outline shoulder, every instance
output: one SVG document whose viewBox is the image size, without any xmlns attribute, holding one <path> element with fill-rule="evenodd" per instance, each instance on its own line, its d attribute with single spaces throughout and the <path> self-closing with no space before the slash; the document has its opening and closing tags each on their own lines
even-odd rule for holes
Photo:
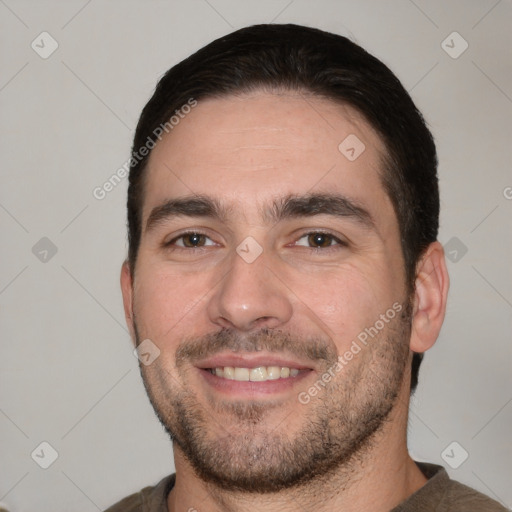
<svg viewBox="0 0 512 512">
<path fill-rule="evenodd" d="M 505 512 L 508 510 L 498 502 L 483 494 L 465 485 L 453 480 L 449 480 L 449 485 L 447 485 L 445 500 L 447 506 L 446 510 L 456 512 L 460 511 L 465 512 L 469 510 L 476 512 L 482 511 L 487 512 Z"/>
<path fill-rule="evenodd" d="M 481 493 L 465 485 L 450 479 L 445 469 L 441 466 L 425 463 L 415 462 L 428 479 L 427 483 L 391 512 L 427 512 L 435 510 L 437 512 L 507 512 L 506 508 L 496 501 Z"/>
<path fill-rule="evenodd" d="M 174 485 L 175 479 L 175 474 L 163 478 L 158 484 L 144 488 L 140 491 L 124 498 L 104 511 L 105 512 L 167 512 L 167 507 L 166 503 L 168 494 Z"/>
</svg>

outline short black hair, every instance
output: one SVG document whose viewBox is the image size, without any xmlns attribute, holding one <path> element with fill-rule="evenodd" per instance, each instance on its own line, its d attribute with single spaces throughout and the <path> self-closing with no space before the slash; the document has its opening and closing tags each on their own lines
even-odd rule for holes
<svg viewBox="0 0 512 512">
<path fill-rule="evenodd" d="M 398 222 L 405 265 L 404 272 L 410 299 L 414 290 L 417 263 L 428 245 L 437 239 L 439 219 L 439 198 L 436 148 L 431 134 L 421 114 L 398 79 L 385 64 L 345 37 L 313 28 L 291 24 L 262 24 L 246 27 L 217 39 L 168 70 L 158 83 L 153 95 L 142 111 L 135 133 L 130 167 L 127 208 L 128 212 L 128 262 L 134 275 L 142 228 L 142 210 L 144 195 L 144 173 L 151 151 L 142 156 L 138 152 L 151 141 L 155 142 L 159 126 L 169 126 L 169 120 L 192 100 L 230 96 L 258 90 L 290 90 L 315 95 L 356 109 L 381 137 L 387 152 L 384 159 L 380 178 L 394 208 Z M 414 353 L 411 374 L 411 391 L 417 387 L 419 368 L 423 354 Z"/>
</svg>

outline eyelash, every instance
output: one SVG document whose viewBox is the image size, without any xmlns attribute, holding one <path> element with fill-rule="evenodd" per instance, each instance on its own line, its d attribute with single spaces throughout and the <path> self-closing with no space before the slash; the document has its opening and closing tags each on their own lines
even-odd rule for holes
<svg viewBox="0 0 512 512">
<path fill-rule="evenodd" d="M 298 238 L 296 242 L 306 237 L 313 235 L 324 235 L 330 237 L 334 245 L 330 245 L 326 247 L 306 247 L 316 252 L 320 251 L 324 252 L 328 252 L 332 250 L 339 250 L 339 249 L 347 246 L 348 244 L 331 233 L 327 231 L 317 230 L 305 232 Z M 175 243 L 179 240 L 190 235 L 196 235 L 203 236 L 211 240 L 206 233 L 196 230 L 192 231 L 188 231 L 183 233 L 169 241 L 164 243 L 164 248 L 175 250 L 202 250 L 206 248 L 204 246 L 196 247 L 186 247 L 176 246 Z"/>
</svg>

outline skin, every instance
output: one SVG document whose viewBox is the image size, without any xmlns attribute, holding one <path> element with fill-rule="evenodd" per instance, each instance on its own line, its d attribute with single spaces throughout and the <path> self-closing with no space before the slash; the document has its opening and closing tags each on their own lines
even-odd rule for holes
<svg viewBox="0 0 512 512">
<path fill-rule="evenodd" d="M 150 366 L 140 366 L 153 404 L 174 428 L 175 400 L 186 397 L 187 405 L 209 419 L 202 426 L 205 438 L 225 449 L 238 444 L 250 427 L 252 447 L 279 436 L 294 440 L 323 405 L 341 416 L 348 403 L 354 409 L 395 377 L 397 395 L 385 420 L 359 451 L 333 468 L 326 478 L 314 477 L 297 486 L 264 493 L 227 489 L 201 477 L 176 440 L 173 444 L 177 481 L 167 500 L 169 511 L 286 510 L 389 511 L 427 482 L 407 452 L 406 434 L 412 351 L 425 352 L 436 342 L 445 314 L 448 278 L 442 246 L 437 242 L 430 245 L 417 265 L 416 290 L 412 302 L 410 331 L 400 331 L 398 318 L 385 325 L 375 342 L 356 355 L 309 404 L 298 403 L 299 392 L 307 392 L 334 360 L 309 359 L 292 344 L 280 346 L 278 354 L 309 366 L 307 375 L 288 388 L 264 395 L 257 391 L 222 391 L 209 385 L 191 359 L 176 360 L 178 350 L 226 329 L 240 341 L 264 330 L 286 333 L 302 347 L 314 338 L 332 357 L 345 354 L 358 334 L 378 320 L 394 303 L 407 304 L 404 264 L 396 215 L 379 179 L 381 156 L 386 152 L 379 137 L 355 110 L 321 99 L 290 92 L 278 93 L 255 92 L 247 95 L 202 101 L 156 146 L 149 161 L 143 210 L 143 232 L 136 266 L 132 273 L 126 261 L 121 272 L 124 309 L 133 340 L 151 339 L 161 354 Z M 342 218 L 327 214 L 271 221 L 262 214 L 262 207 L 281 197 L 313 193 L 340 193 L 369 212 L 374 224 L 371 228 L 349 217 Z M 182 216 L 164 220 L 149 230 L 144 229 L 152 210 L 172 198 L 210 195 L 229 206 L 224 219 Z M 208 245 L 192 250 L 182 245 L 162 246 L 187 231 L 204 232 Z M 366 146 L 357 160 L 349 161 L 337 148 L 349 134 L 355 134 Z M 342 246 L 329 238 L 331 251 L 310 248 L 307 232 L 327 231 L 347 244 Z M 403 372 L 377 350 L 387 343 L 405 347 Z M 246 237 L 254 238 L 263 252 L 249 264 L 235 250 Z M 252 354 L 244 345 L 230 353 Z"/>
</svg>

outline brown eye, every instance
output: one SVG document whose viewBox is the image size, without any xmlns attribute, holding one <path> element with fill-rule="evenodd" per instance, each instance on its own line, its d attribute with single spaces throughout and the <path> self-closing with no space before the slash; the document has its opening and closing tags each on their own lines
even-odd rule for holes
<svg viewBox="0 0 512 512">
<path fill-rule="evenodd" d="M 333 250 L 338 250 L 347 247 L 347 242 L 327 232 L 319 231 L 306 232 L 295 242 L 294 246 L 301 246 L 306 248 L 313 249 L 317 252 L 327 252 Z"/>
<path fill-rule="evenodd" d="M 185 235 L 184 234 L 181 238 L 183 241 L 183 245 L 190 248 L 201 247 L 205 245 L 205 241 L 206 239 L 205 235 L 203 235 L 199 233 L 190 233 Z"/>
<path fill-rule="evenodd" d="M 190 249 L 201 248 L 214 245 L 216 244 L 207 236 L 201 233 L 195 232 L 189 232 L 181 234 L 181 235 L 166 243 L 165 244 L 166 247 L 171 248 L 175 247 L 185 249 Z"/>
<path fill-rule="evenodd" d="M 330 247 L 335 239 L 334 237 L 328 234 L 324 233 L 311 233 L 307 235 L 310 246 L 317 248 L 321 248 Z"/>
</svg>

